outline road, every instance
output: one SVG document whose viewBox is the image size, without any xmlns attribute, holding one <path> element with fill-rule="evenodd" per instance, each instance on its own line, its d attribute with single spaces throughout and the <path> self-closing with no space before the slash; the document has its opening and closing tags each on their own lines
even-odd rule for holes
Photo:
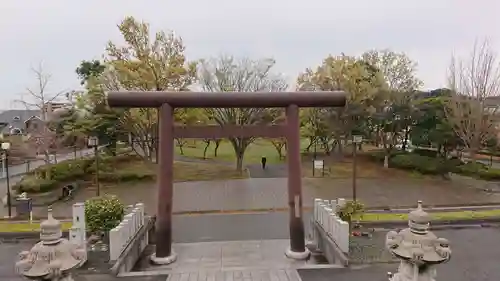
<svg viewBox="0 0 500 281">
<path fill-rule="evenodd" d="M 269 213 L 267 214 L 211 215 L 187 216 L 174 216 L 174 242 L 227 241 L 255 240 L 266 239 L 288 239 L 288 213 Z M 496 246 L 500 233 L 500 229 L 494 228 L 472 228 L 468 229 L 435 231 L 436 235 L 449 239 L 452 249 L 452 258 L 449 263 L 437 267 L 438 280 L 469 281 L 500 281 L 498 266 L 500 259 L 500 251 Z M 311 270 L 298 270 L 303 281 L 322 281 L 337 280 L 342 281 L 357 280 L 362 281 L 367 280 L 386 280 L 386 271 L 397 271 L 397 264 L 379 264 L 367 268 L 356 270 L 317 269 Z M 17 280 L 12 264 L 15 257 L 21 250 L 25 250 L 33 245 L 33 241 L 19 241 L 19 243 L 0 243 L 0 280 Z M 375 247 L 384 247 L 383 238 L 380 243 L 372 241 Z M 93 280 L 109 280 L 107 279 L 89 279 Z"/>
</svg>

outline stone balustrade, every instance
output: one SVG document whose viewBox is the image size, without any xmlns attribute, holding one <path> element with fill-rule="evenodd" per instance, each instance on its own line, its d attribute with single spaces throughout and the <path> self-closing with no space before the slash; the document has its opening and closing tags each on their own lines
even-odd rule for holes
<svg viewBox="0 0 500 281">
<path fill-rule="evenodd" d="M 350 235 L 349 230 L 349 224 L 338 217 L 336 213 L 338 207 L 340 207 L 345 203 L 345 199 L 341 198 L 335 200 L 329 200 L 315 199 L 314 204 L 314 222 L 319 225 L 328 237 L 335 243 L 342 253 L 348 254 L 349 250 L 349 239 Z"/>
<path fill-rule="evenodd" d="M 127 213 L 124 218 L 117 227 L 113 228 L 109 233 L 109 245 L 110 261 L 116 261 L 120 256 L 123 252 L 127 246 L 133 239 L 141 228 L 145 225 L 145 217 L 144 204 L 139 203 L 134 206 L 129 206 Z"/>
</svg>

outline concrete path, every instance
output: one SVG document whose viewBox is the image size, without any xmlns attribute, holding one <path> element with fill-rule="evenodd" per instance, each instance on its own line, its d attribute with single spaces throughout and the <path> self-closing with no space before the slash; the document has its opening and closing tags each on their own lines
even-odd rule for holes
<svg viewBox="0 0 500 281">
<path fill-rule="evenodd" d="M 247 168 L 250 174 L 251 179 L 252 178 L 287 178 L 288 175 L 287 166 L 286 164 L 272 164 L 266 165 L 266 169 L 262 169 L 262 166 L 259 164 L 253 164 L 251 165 L 247 165 Z"/>
<path fill-rule="evenodd" d="M 288 212 L 269 212 L 267 213 L 237 214 L 217 214 L 191 215 L 179 215 L 173 216 L 173 241 L 180 243 L 209 242 L 239 240 L 256 240 L 285 239 L 289 239 L 289 216 Z M 311 212 L 303 212 L 303 218 L 306 234 L 310 229 Z"/>
</svg>

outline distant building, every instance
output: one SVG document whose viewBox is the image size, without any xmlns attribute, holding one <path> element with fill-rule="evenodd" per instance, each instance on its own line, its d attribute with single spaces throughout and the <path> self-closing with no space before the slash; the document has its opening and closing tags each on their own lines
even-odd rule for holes
<svg viewBox="0 0 500 281">
<path fill-rule="evenodd" d="M 39 132 L 43 129 L 44 121 L 49 120 L 53 117 L 55 113 L 63 110 L 70 105 L 66 103 L 59 103 L 49 102 L 44 106 L 43 110 L 35 109 L 29 109 L 21 110 L 19 109 L 7 110 L 0 112 L 0 133 L 6 135 L 24 135 Z"/>
</svg>

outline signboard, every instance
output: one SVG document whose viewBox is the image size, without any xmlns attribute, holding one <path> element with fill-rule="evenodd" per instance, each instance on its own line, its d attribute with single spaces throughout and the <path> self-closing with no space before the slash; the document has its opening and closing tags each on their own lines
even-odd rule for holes
<svg viewBox="0 0 500 281">
<path fill-rule="evenodd" d="M 363 141 L 363 137 L 359 135 L 354 135 L 353 138 L 353 142 L 356 143 L 361 143 Z"/>
<path fill-rule="evenodd" d="M 316 169 L 323 169 L 324 167 L 324 161 L 322 160 L 314 160 L 313 165 L 315 170 Z"/>
</svg>

